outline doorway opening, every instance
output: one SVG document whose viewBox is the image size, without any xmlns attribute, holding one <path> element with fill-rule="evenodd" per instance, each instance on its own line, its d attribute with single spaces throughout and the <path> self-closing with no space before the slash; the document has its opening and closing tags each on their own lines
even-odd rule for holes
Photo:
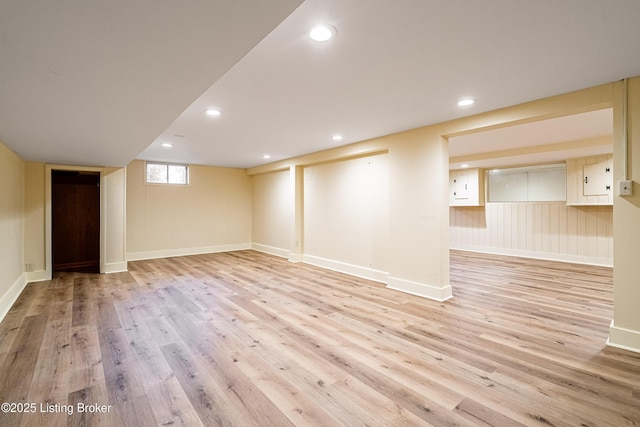
<svg viewBox="0 0 640 427">
<path fill-rule="evenodd" d="M 53 271 L 67 271 L 91 273 L 100 273 L 100 173 L 91 171 L 52 170 L 51 202 L 52 248 L 52 261 Z"/>
</svg>

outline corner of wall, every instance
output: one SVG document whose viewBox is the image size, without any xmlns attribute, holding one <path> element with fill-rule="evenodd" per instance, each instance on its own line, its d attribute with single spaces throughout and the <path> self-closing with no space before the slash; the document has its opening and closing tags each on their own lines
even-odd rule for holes
<svg viewBox="0 0 640 427">
<path fill-rule="evenodd" d="M 268 254 L 284 258 L 289 258 L 290 254 L 289 250 L 275 247 L 258 243 L 253 242 L 251 245 L 251 249 Z"/>
<path fill-rule="evenodd" d="M 439 286 L 430 285 L 428 284 L 415 282 L 394 277 L 387 277 L 387 288 L 426 298 L 441 302 L 453 298 L 451 285 Z"/>
<path fill-rule="evenodd" d="M 635 352 L 640 353 L 640 331 L 635 331 L 615 326 L 614 321 L 611 322 L 609 337 L 607 341 L 607 345 L 613 347 Z"/>
</svg>

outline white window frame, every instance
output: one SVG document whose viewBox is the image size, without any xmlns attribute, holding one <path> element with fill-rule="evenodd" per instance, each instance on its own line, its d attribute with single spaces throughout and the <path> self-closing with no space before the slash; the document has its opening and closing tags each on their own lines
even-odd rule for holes
<svg viewBox="0 0 640 427">
<path fill-rule="evenodd" d="M 566 163 L 553 163 L 548 164 L 524 166 L 520 167 L 510 167 L 490 170 L 487 177 L 488 197 L 487 203 L 515 203 L 532 202 L 543 203 L 566 202 Z M 545 185 L 554 184 L 548 188 L 548 196 L 544 194 L 545 190 L 538 187 L 541 183 Z"/>
<path fill-rule="evenodd" d="M 163 162 L 147 161 L 145 164 L 145 175 L 144 173 L 145 184 L 150 185 L 189 185 L 189 165 L 183 164 Z M 164 181 L 149 181 L 148 169 L 150 165 L 157 166 L 164 166 L 166 169 L 166 175 Z M 185 182 L 169 182 L 169 168 L 170 166 L 185 168 Z"/>
</svg>

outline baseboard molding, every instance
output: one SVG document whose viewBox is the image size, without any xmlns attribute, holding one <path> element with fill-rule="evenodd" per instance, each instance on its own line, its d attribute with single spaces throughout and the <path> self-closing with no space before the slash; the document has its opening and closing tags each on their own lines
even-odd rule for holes
<svg viewBox="0 0 640 427">
<path fill-rule="evenodd" d="M 451 245 L 451 249 L 455 250 L 488 254 L 519 257 L 536 259 L 553 261 L 571 263 L 609 267 L 613 267 L 613 260 L 608 258 L 602 258 L 578 256 L 574 255 L 543 252 L 517 250 L 489 247 L 482 247 L 462 245 Z"/>
<path fill-rule="evenodd" d="M 108 263 L 104 265 L 104 273 L 106 274 L 113 273 L 124 272 L 128 271 L 128 265 L 126 261 L 124 262 Z"/>
<path fill-rule="evenodd" d="M 302 262 L 335 271 L 379 282 L 385 283 L 389 273 L 366 267 L 364 267 L 343 262 L 306 254 L 302 256 Z"/>
<path fill-rule="evenodd" d="M 27 283 L 51 280 L 51 277 L 48 271 L 44 270 L 37 270 L 39 271 L 26 272 L 25 275 L 25 279 Z"/>
<path fill-rule="evenodd" d="M 299 254 L 289 253 L 288 260 L 293 263 L 298 263 L 303 262 L 304 255 L 303 254 Z"/>
<path fill-rule="evenodd" d="M 289 250 L 271 246 L 261 244 L 257 243 L 251 243 L 251 249 L 268 254 L 284 258 L 289 258 L 289 254 L 290 254 Z"/>
<path fill-rule="evenodd" d="M 614 326 L 613 320 L 610 327 L 609 336 L 606 345 L 634 352 L 640 353 L 640 331 L 631 330 Z"/>
<path fill-rule="evenodd" d="M 28 282 L 27 282 L 25 273 L 22 273 L 10 287 L 5 294 L 0 297 L 0 322 L 3 320 L 24 289 Z"/>
<path fill-rule="evenodd" d="M 127 253 L 127 261 L 135 261 L 151 259 L 166 258 L 182 256 L 197 255 L 210 253 L 227 252 L 241 250 L 247 250 L 252 248 L 252 243 L 243 243 L 241 244 L 233 244 L 191 248 L 183 248 L 162 250 L 141 252 L 133 252 Z"/>
<path fill-rule="evenodd" d="M 387 278 L 387 288 L 430 299 L 442 302 L 451 298 L 452 298 L 452 289 L 451 285 L 439 286 L 435 286 L 402 279 L 391 276 Z"/>
</svg>

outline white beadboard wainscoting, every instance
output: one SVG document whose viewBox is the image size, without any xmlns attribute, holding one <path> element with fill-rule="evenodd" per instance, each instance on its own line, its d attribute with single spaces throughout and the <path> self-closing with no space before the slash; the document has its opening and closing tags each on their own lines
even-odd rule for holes
<svg viewBox="0 0 640 427">
<path fill-rule="evenodd" d="M 556 260 L 608 266 L 613 266 L 613 206 L 568 206 L 563 202 L 547 203 L 489 203 L 480 207 L 450 207 L 450 226 L 451 248 L 463 250 Z"/>
</svg>

